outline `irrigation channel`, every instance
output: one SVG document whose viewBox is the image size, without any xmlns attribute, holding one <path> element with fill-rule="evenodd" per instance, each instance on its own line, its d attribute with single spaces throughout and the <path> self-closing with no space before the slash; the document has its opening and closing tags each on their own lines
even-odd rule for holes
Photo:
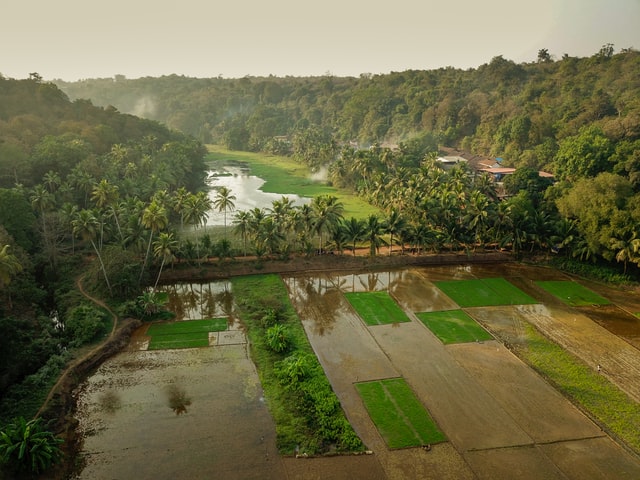
<svg viewBox="0 0 640 480">
<path fill-rule="evenodd" d="M 179 320 L 226 316 L 229 320 L 227 329 L 209 336 L 209 347 L 149 351 L 145 327 L 135 333 L 127 349 L 104 363 L 77 391 L 79 429 L 84 439 L 82 452 L 86 465 L 78 478 L 149 478 L 300 479 L 640 479 L 640 458 L 617 443 L 507 348 L 526 341 L 526 327 L 531 325 L 594 368 L 601 364 L 602 374 L 637 401 L 640 381 L 640 299 L 636 291 L 633 295 L 582 281 L 578 283 L 612 301 L 607 305 L 582 307 L 571 306 L 540 287 L 540 281 L 574 281 L 555 270 L 513 264 L 417 267 L 362 273 L 289 274 L 282 277 L 309 339 L 352 425 L 373 454 L 300 459 L 278 456 L 275 444 L 275 429 L 248 349 L 242 325 L 235 317 L 233 291 L 228 280 L 202 284 L 178 284 L 165 287 Z M 447 439 L 426 448 L 390 449 L 365 408 L 356 386 L 362 382 L 403 377 Z M 460 304 L 443 292 L 441 281 L 502 278 L 535 301 L 524 305 L 465 306 L 462 310 L 492 335 L 494 339 L 444 344 L 416 315 L 460 309 Z M 368 326 L 347 301 L 345 293 L 386 291 L 408 316 L 408 322 Z M 176 414 L 175 399 L 182 399 L 184 409 Z"/>
</svg>

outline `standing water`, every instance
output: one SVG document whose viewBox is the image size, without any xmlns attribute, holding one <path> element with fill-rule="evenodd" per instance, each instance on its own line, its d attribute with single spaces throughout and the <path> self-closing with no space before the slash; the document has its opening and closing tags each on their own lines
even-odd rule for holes
<svg viewBox="0 0 640 480">
<path fill-rule="evenodd" d="M 312 199 L 292 194 L 284 194 L 268 193 L 261 190 L 266 180 L 249 173 L 249 169 L 235 165 L 225 165 L 219 170 L 209 171 L 207 183 L 211 189 L 208 194 L 211 201 L 215 201 L 217 190 L 221 187 L 227 187 L 235 198 L 233 211 L 227 211 L 227 225 L 230 225 L 236 212 L 250 210 L 256 208 L 270 208 L 273 201 L 281 200 L 283 196 L 289 198 L 295 207 L 310 203 Z M 209 214 L 206 226 L 224 226 L 224 212 L 219 212 L 214 209 Z"/>
</svg>

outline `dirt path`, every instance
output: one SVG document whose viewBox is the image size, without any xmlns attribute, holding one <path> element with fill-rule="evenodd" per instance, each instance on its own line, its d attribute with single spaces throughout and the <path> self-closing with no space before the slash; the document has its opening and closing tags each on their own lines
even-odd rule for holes
<svg viewBox="0 0 640 480">
<path fill-rule="evenodd" d="M 102 301 L 88 294 L 85 290 L 82 283 L 84 277 L 80 276 L 76 281 L 76 286 L 83 296 L 104 309 L 113 317 L 111 333 L 97 345 L 87 352 L 72 361 L 61 374 L 57 381 L 50 390 L 42 405 L 35 416 L 36 418 L 41 416 L 48 406 L 53 397 L 67 380 L 69 373 L 75 369 L 81 364 L 97 354 L 96 353 L 102 349 L 106 343 L 114 337 L 118 324 L 118 316 Z"/>
</svg>

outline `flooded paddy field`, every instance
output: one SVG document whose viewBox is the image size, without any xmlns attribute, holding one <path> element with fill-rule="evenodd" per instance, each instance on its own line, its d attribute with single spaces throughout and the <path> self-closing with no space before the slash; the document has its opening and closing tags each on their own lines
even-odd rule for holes
<svg viewBox="0 0 640 480">
<path fill-rule="evenodd" d="M 623 385 L 640 384 L 640 352 L 627 340 L 640 332 L 628 324 L 627 315 L 593 315 L 592 310 L 570 308 L 535 286 L 535 280 L 569 280 L 568 276 L 550 269 L 510 265 L 419 267 L 377 272 L 289 275 L 282 278 L 313 347 L 352 425 L 374 455 L 298 459 L 279 457 L 275 445 L 275 428 L 262 395 L 257 375 L 248 355 L 241 324 L 235 319 L 210 348 L 146 352 L 144 329 L 133 338 L 129 349 L 106 362 L 78 389 L 78 416 L 86 466 L 77 478 L 99 478 L 351 479 L 525 479 L 640 478 L 640 461 L 610 439 L 604 432 L 509 351 L 502 342 L 522 341 L 523 324 L 528 322 L 571 351 L 579 352 L 585 362 L 599 362 L 608 366 L 610 379 Z M 542 303 L 523 306 L 483 307 L 465 309 L 472 317 L 499 335 L 500 340 L 444 345 L 415 317 L 416 312 L 457 309 L 456 303 L 435 287 L 438 280 L 505 277 L 508 281 Z M 358 382 L 403 376 L 449 440 L 428 449 L 416 448 L 389 450 L 369 417 L 353 384 Z M 167 287 L 182 319 L 233 314 L 233 293 L 227 281 Z M 366 326 L 344 298 L 344 292 L 388 291 L 411 319 L 409 323 Z M 621 295 L 614 302 L 623 313 L 634 309 L 635 296 Z M 186 410 L 175 413 L 176 397 Z M 619 328 L 620 338 L 612 329 Z"/>
</svg>

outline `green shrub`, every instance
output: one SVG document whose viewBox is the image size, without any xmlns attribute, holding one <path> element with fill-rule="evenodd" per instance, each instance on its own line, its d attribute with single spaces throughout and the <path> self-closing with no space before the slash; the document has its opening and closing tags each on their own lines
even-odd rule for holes
<svg viewBox="0 0 640 480">
<path fill-rule="evenodd" d="M 43 428 L 40 418 L 28 421 L 21 417 L 0 430 L 0 461 L 10 469 L 16 471 L 28 471 L 36 474 L 44 471 L 61 460 L 62 452 L 58 446 L 63 441 Z"/>
<path fill-rule="evenodd" d="M 92 341 L 105 331 L 106 315 L 100 310 L 90 305 L 85 304 L 74 307 L 70 310 L 64 322 L 64 332 L 68 342 L 71 347 L 77 347 L 83 345 Z"/>
<path fill-rule="evenodd" d="M 273 351 L 277 353 L 281 353 L 288 349 L 290 342 L 287 330 L 285 326 L 281 324 L 277 324 L 272 326 L 267 329 L 265 334 L 266 338 L 266 342 L 269 348 Z"/>
<path fill-rule="evenodd" d="M 295 389 L 299 388 L 299 384 L 302 380 L 310 375 L 311 366 L 308 356 L 303 354 L 292 354 L 281 361 L 275 363 L 275 374 L 283 385 L 287 388 L 291 388 Z"/>
</svg>

